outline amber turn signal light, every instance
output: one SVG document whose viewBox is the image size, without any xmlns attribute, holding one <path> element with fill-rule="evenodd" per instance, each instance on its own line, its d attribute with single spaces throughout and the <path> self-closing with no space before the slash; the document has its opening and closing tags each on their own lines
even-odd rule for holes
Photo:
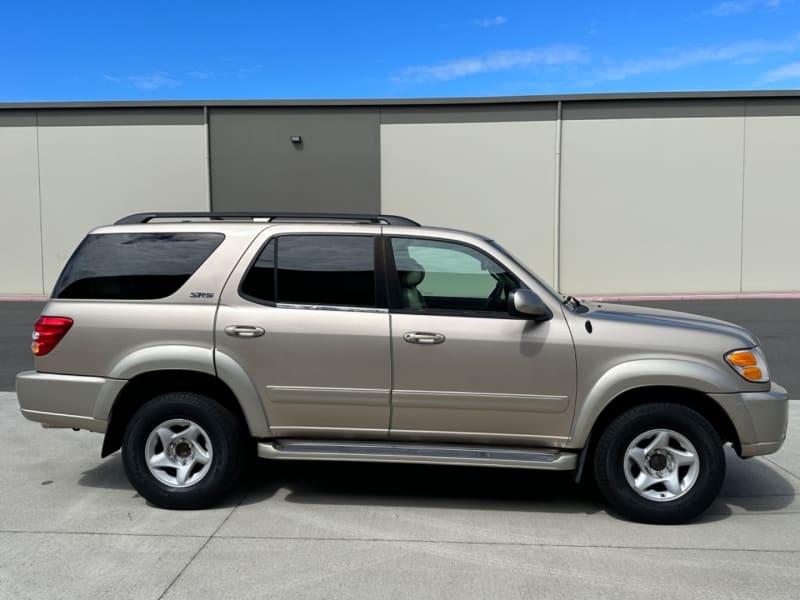
<svg viewBox="0 0 800 600">
<path fill-rule="evenodd" d="M 735 350 L 725 355 L 726 362 L 741 376 L 748 381 L 762 383 L 767 382 L 769 378 L 764 357 L 760 350 L 757 347 L 749 350 Z"/>
</svg>

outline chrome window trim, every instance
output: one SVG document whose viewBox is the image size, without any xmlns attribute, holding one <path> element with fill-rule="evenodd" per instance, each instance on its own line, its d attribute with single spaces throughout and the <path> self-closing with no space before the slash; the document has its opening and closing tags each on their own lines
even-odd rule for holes
<svg viewBox="0 0 800 600">
<path fill-rule="evenodd" d="M 308 310 L 321 310 L 345 312 L 372 313 L 389 313 L 388 309 L 384 308 L 328 305 L 301 304 L 291 303 L 277 303 L 274 305 L 278 308 Z"/>
</svg>

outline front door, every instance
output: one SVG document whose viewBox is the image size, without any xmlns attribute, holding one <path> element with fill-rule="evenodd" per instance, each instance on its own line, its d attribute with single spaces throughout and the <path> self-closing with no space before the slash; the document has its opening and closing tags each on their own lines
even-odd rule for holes
<svg viewBox="0 0 800 600">
<path fill-rule="evenodd" d="M 518 277 L 481 249 L 469 244 L 426 238 L 392 237 L 387 247 L 392 304 L 392 342 L 394 377 L 392 400 L 391 436 L 399 439 L 556 446 L 568 438 L 574 408 L 575 386 L 575 358 L 570 331 L 560 312 L 547 322 L 537 322 L 508 314 L 507 295 L 514 288 L 525 287 Z"/>
<path fill-rule="evenodd" d="M 216 329 L 217 350 L 229 355 L 243 367 L 258 388 L 273 433 L 278 437 L 307 437 L 381 438 L 388 435 L 390 388 L 389 316 L 385 306 L 385 285 L 377 280 L 374 259 L 380 228 L 359 225 L 356 233 L 345 235 L 275 234 L 261 249 L 244 274 L 240 286 L 227 285 L 220 304 Z"/>
</svg>

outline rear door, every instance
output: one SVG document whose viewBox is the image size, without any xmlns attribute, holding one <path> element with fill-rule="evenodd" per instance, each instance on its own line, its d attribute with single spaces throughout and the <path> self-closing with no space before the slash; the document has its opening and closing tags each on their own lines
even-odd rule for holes
<svg viewBox="0 0 800 600">
<path fill-rule="evenodd" d="M 277 437 L 301 437 L 380 438 L 388 435 L 390 404 L 390 374 L 389 325 L 383 269 L 376 269 L 376 250 L 379 246 L 380 226 L 363 225 L 324 227 L 313 233 L 286 224 L 269 229 L 236 269 L 221 299 L 216 328 L 217 351 L 227 354 L 243 366 L 258 389 L 273 432 Z"/>
</svg>

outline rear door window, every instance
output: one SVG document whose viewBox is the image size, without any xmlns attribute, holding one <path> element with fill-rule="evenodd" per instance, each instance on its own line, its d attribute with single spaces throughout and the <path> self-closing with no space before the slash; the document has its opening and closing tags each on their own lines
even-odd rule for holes
<svg viewBox="0 0 800 600">
<path fill-rule="evenodd" d="M 376 306 L 376 278 L 374 260 L 375 237 L 350 235 L 285 235 L 272 240 L 263 249 L 242 282 L 241 294 L 254 300 L 274 303 L 331 306 L 346 306 L 371 308 Z"/>
<path fill-rule="evenodd" d="M 53 291 L 53 298 L 106 299 L 158 299 L 171 295 L 179 289 L 222 242 L 224 235 L 217 233 L 120 233 L 116 234 L 91 234 L 84 239 L 64 269 Z"/>
</svg>

